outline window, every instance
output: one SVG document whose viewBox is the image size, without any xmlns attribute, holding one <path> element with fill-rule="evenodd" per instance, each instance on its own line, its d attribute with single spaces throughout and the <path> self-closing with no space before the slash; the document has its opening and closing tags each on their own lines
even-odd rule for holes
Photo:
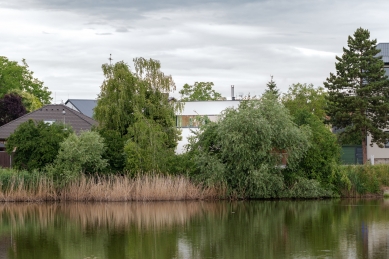
<svg viewBox="0 0 389 259">
<path fill-rule="evenodd" d="M 44 124 L 45 123 L 49 125 L 53 125 L 51 124 L 55 123 L 55 120 L 44 120 Z"/>
</svg>

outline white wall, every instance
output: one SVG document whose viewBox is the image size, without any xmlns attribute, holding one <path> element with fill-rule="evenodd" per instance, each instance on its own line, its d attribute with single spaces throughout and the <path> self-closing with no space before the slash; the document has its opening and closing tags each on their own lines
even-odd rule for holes
<svg viewBox="0 0 389 259">
<path fill-rule="evenodd" d="M 378 163 L 389 163 L 389 148 L 381 148 L 377 146 L 379 145 L 373 144 L 373 147 L 370 146 L 371 140 L 372 139 L 370 135 L 368 135 L 367 140 L 367 159 L 370 159 L 373 154 L 375 162 Z M 389 130 L 385 130 L 385 131 L 389 131 Z"/>
<path fill-rule="evenodd" d="M 230 101 L 202 101 L 184 102 L 184 108 L 182 112 L 176 115 L 217 115 L 221 114 L 221 112 L 227 108 L 231 107 L 236 108 L 239 106 L 240 102 L 239 100 L 234 101 L 228 100 Z M 188 144 L 188 137 L 193 135 L 192 131 L 198 129 L 193 127 L 194 128 L 180 128 L 182 132 L 181 134 L 182 140 L 178 142 L 177 148 L 175 153 L 180 154 L 185 152 L 185 145 Z"/>
</svg>

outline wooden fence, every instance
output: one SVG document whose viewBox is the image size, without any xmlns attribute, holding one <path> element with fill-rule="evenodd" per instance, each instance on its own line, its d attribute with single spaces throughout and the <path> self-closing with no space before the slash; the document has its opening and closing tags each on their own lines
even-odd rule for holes
<svg viewBox="0 0 389 259">
<path fill-rule="evenodd" d="M 0 151 L 0 167 L 10 168 L 11 166 L 11 156 L 7 153 L 4 151 Z"/>
</svg>

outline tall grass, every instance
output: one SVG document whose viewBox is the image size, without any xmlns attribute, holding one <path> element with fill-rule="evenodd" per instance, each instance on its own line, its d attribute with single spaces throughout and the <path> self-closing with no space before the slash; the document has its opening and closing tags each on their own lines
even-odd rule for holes
<svg viewBox="0 0 389 259">
<path fill-rule="evenodd" d="M 21 177 L 17 175 L 7 178 L 7 183 L 2 185 L 0 189 L 0 201 L 14 202 L 19 201 L 35 202 L 40 201 L 156 201 L 179 200 L 194 200 L 217 199 L 225 197 L 225 192 L 224 188 L 208 187 L 193 183 L 186 178 L 181 176 L 169 176 L 155 175 L 151 176 L 145 175 L 132 178 L 124 176 L 90 177 L 83 176 L 61 188 L 56 187 L 53 180 L 40 176 L 36 180 L 27 182 Z"/>
<path fill-rule="evenodd" d="M 340 180 L 338 184 L 338 187 L 343 197 L 353 197 L 377 195 L 382 195 L 384 188 L 389 186 L 389 165 L 351 165 L 349 166 L 340 166 L 339 169 Z"/>
</svg>

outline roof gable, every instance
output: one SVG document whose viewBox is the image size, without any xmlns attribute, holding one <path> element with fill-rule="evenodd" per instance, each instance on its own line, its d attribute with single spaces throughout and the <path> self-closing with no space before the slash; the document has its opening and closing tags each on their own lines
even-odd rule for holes
<svg viewBox="0 0 389 259">
<path fill-rule="evenodd" d="M 39 109 L 18 118 L 0 127 L 0 139 L 5 139 L 9 137 L 21 123 L 25 122 L 31 119 L 35 121 L 61 121 L 72 126 L 73 130 L 77 133 L 84 130 L 90 130 L 93 125 L 97 125 L 97 122 L 91 118 L 68 107 L 62 104 L 51 104 L 40 108 Z"/>
<path fill-rule="evenodd" d="M 97 100 L 87 99 L 68 99 L 65 104 L 66 105 L 72 108 L 74 107 L 77 110 L 81 113 L 91 118 L 93 117 L 94 108 L 97 106 Z"/>
</svg>

